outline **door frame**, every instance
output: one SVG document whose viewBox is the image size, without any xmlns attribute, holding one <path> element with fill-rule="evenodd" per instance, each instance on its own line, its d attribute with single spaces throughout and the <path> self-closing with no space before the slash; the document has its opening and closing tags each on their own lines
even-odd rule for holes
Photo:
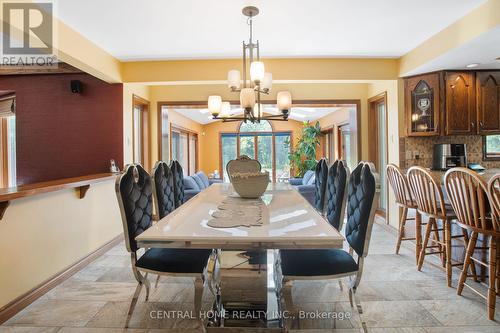
<svg viewBox="0 0 500 333">
<path fill-rule="evenodd" d="M 368 153 L 369 161 L 373 162 L 379 173 L 386 171 L 384 170 L 380 170 L 380 166 L 378 166 L 379 148 L 379 144 L 378 140 L 379 134 L 379 124 L 376 105 L 383 103 L 385 107 L 386 116 L 385 117 L 385 135 L 388 139 L 388 119 L 387 96 L 387 90 L 368 99 L 368 137 L 371 138 L 368 142 Z M 388 215 L 388 207 L 385 209 L 378 207 L 376 213 L 385 219 L 387 224 L 389 220 Z M 386 202 L 389 203 L 389 191 L 386 191 Z M 388 146 L 386 149 L 386 160 L 388 163 Z M 388 185 L 387 178 L 386 180 L 386 190 Z"/>
<path fill-rule="evenodd" d="M 135 151 L 135 129 L 134 110 L 137 106 L 141 107 L 141 121 L 140 134 L 142 141 L 142 147 L 141 158 L 143 166 L 145 170 L 150 170 L 150 162 L 151 154 L 149 117 L 150 107 L 150 102 L 147 100 L 137 95 L 133 94 L 132 97 L 132 116 L 131 114 L 132 122 L 132 161 L 134 161 Z"/>
<path fill-rule="evenodd" d="M 308 99 L 306 100 L 294 100 L 292 106 L 293 107 L 323 107 L 337 107 L 354 106 L 352 113 L 349 116 L 349 122 L 352 133 L 355 135 L 356 143 L 356 163 L 358 163 L 362 160 L 361 149 L 361 99 Z M 207 101 L 159 101 L 157 104 L 157 128 L 158 156 L 161 156 L 162 143 L 161 138 L 162 128 L 161 107 L 163 106 L 181 108 L 208 108 Z M 277 100 L 262 100 L 261 104 L 276 104 Z M 232 104 L 239 104 L 240 100 L 227 100 Z"/>
</svg>

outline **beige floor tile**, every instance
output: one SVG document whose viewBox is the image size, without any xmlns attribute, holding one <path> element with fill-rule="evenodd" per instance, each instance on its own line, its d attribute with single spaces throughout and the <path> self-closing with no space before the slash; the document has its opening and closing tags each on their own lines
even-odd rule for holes
<svg viewBox="0 0 500 333">
<path fill-rule="evenodd" d="M 66 281 L 66 282 L 50 291 L 47 295 L 49 299 L 70 300 L 95 301 L 102 301 L 106 302 L 111 301 L 122 301 L 131 300 L 133 294 L 138 283 L 109 283 L 87 282 L 82 282 Z"/>
<path fill-rule="evenodd" d="M 130 266 L 125 267 L 111 267 L 107 268 L 105 272 L 104 272 L 94 281 L 101 282 L 124 282 L 137 283 L 136 279 Z"/>
<path fill-rule="evenodd" d="M 114 328 L 116 329 L 108 328 L 98 328 L 78 327 L 64 327 L 59 331 L 56 333 L 145 333 L 148 331 L 145 329 L 134 329 Z"/>
<path fill-rule="evenodd" d="M 365 302 L 361 302 L 363 310 L 362 319 L 368 327 L 397 327 L 413 327 L 436 326 L 441 324 L 432 316 L 430 312 L 416 301 L 381 301 Z"/>
<path fill-rule="evenodd" d="M 304 330 L 307 329 L 349 329 L 361 327 L 359 321 L 357 321 L 354 313 L 357 309 L 351 308 L 349 302 L 336 302 L 334 303 L 313 303 L 297 304 L 295 305 L 297 317 L 293 322 L 292 328 Z M 322 318 L 317 316 L 323 316 L 324 313 L 327 318 Z"/>
<path fill-rule="evenodd" d="M 198 323 L 194 318 L 194 305 L 187 303 L 180 303 L 144 302 L 139 301 L 136 306 L 131 318 L 129 325 L 130 328 L 185 328 L 190 329 L 198 327 Z M 87 325 L 87 327 L 114 328 L 121 328 L 125 327 L 126 319 L 130 302 L 108 302 L 99 312 Z M 205 304 L 205 309 L 209 306 Z"/>
<path fill-rule="evenodd" d="M 500 331 L 499 330 L 498 326 L 489 326 L 463 327 L 459 327 L 456 326 L 452 327 L 438 327 L 426 328 L 427 333 L 497 333 Z"/>
<path fill-rule="evenodd" d="M 130 267 L 131 264 L 130 257 L 128 256 L 113 255 L 105 254 L 94 261 L 88 266 L 111 267 Z"/>
<path fill-rule="evenodd" d="M 74 281 L 81 282 L 79 281 L 88 282 L 92 282 L 96 281 L 110 269 L 108 267 L 96 266 L 88 265 L 82 270 L 71 276 L 68 280 L 70 281 Z"/>
<path fill-rule="evenodd" d="M 370 328 L 368 329 L 368 333 L 427 333 L 426 329 L 422 327 L 413 327 L 395 328 L 385 327 L 383 328 Z"/>
<path fill-rule="evenodd" d="M 6 323 L 9 325 L 32 326 L 85 326 L 98 312 L 106 303 L 105 302 L 89 301 L 48 300 L 44 300 L 33 304 L 12 318 Z"/>
<path fill-rule="evenodd" d="M 54 333 L 59 332 L 60 328 L 58 327 L 32 327 L 24 326 L 26 327 L 10 326 L 0 326 L 0 333 Z"/>
<path fill-rule="evenodd" d="M 434 300 L 418 301 L 424 308 L 432 314 L 435 318 L 441 322 L 443 326 L 477 326 L 479 325 L 490 326 L 498 322 L 488 320 L 486 304 L 481 301 L 461 299 L 457 296 L 457 299 L 453 300 Z"/>
</svg>

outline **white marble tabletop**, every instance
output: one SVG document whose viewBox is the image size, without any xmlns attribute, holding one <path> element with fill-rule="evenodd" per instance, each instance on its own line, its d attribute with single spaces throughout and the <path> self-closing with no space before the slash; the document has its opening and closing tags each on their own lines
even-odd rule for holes
<svg viewBox="0 0 500 333">
<path fill-rule="evenodd" d="M 263 211 L 263 222 L 262 226 L 223 228 L 214 228 L 207 225 L 208 221 L 212 219 L 211 215 L 228 195 L 236 195 L 231 185 L 223 183 L 212 185 L 185 203 L 179 208 L 155 224 L 136 238 L 139 246 L 144 247 L 200 248 L 241 249 L 282 249 L 305 248 L 309 249 L 328 248 L 341 248 L 344 237 L 323 218 L 304 198 L 287 183 L 270 184 L 262 197 L 265 204 Z"/>
</svg>

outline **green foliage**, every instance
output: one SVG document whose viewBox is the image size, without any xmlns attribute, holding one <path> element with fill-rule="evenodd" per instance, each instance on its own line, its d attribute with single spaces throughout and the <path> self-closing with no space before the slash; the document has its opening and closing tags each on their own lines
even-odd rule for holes
<svg viewBox="0 0 500 333">
<path fill-rule="evenodd" d="M 314 125 L 307 122 L 303 123 L 302 135 L 299 139 L 296 145 L 292 150 L 289 155 L 290 164 L 295 171 L 295 175 L 298 177 L 302 177 L 306 171 L 315 169 L 317 163 L 316 158 L 316 151 L 320 143 L 319 137 L 321 136 L 320 124 L 317 121 Z"/>
<path fill-rule="evenodd" d="M 489 135 L 487 136 L 486 137 L 486 150 L 487 154 L 499 154 L 500 152 L 500 135 Z"/>
</svg>

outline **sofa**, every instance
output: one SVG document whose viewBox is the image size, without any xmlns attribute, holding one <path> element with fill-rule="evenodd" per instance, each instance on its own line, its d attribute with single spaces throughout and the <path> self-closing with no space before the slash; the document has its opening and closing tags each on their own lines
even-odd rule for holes
<svg viewBox="0 0 500 333">
<path fill-rule="evenodd" d="M 222 181 L 219 179 L 209 179 L 204 172 L 200 171 L 190 176 L 185 176 L 183 179 L 185 194 L 184 203 L 188 200 L 193 197 L 201 191 L 205 189 L 209 186 L 214 183 L 219 183 Z"/>
<path fill-rule="evenodd" d="M 311 170 L 307 170 L 302 178 L 290 178 L 289 183 L 310 203 L 314 206 L 315 196 L 315 172 Z"/>
</svg>

